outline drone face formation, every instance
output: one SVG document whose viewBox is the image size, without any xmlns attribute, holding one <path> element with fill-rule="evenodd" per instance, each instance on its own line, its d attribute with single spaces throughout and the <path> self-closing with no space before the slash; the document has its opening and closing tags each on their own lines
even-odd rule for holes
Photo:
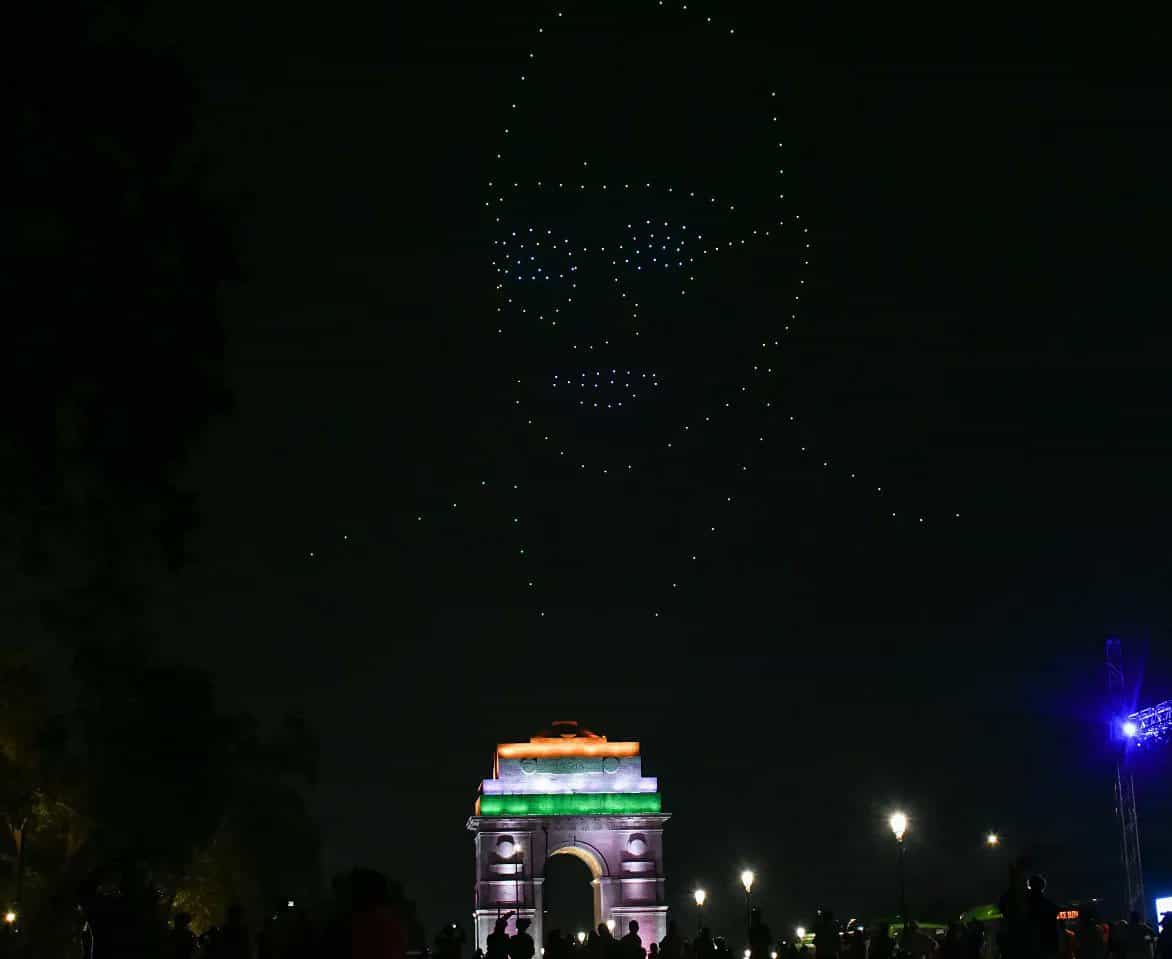
<svg viewBox="0 0 1172 959">
<path fill-rule="evenodd" d="M 744 446 L 764 444 L 763 417 L 774 405 L 782 336 L 798 310 L 801 265 L 809 255 L 798 216 L 786 223 L 781 155 L 768 93 L 748 77 L 752 67 L 712 45 L 729 42 L 736 28 L 717 33 L 710 18 L 658 9 L 640 11 L 604 3 L 579 16 L 557 14 L 536 26 L 501 124 L 501 140 L 485 203 L 492 224 L 491 260 L 497 300 L 493 328 L 513 362 L 510 399 L 521 444 L 525 482 L 559 490 L 560 515 L 528 516 L 520 495 L 512 520 L 519 556 L 531 556 L 536 567 L 556 554 L 559 568 L 573 567 L 572 555 L 595 556 L 609 547 L 629 562 L 616 563 L 612 586 L 642 577 L 649 595 L 681 589 L 682 564 L 699 562 L 698 550 L 711 550 L 717 511 L 733 502 L 729 484 L 742 481 L 752 452 Z M 540 590 L 537 572 L 525 574 L 527 589 Z"/>
<path fill-rule="evenodd" d="M 733 24 L 687 7 L 600 3 L 581 13 L 556 13 L 534 24 L 505 104 L 484 197 L 496 310 L 488 322 L 508 384 L 512 418 L 507 511 L 525 586 L 539 608 L 543 588 L 575 600 L 575 590 L 611 596 L 624 589 L 657 612 L 666 599 L 693 585 L 700 565 L 729 551 L 728 526 L 759 523 L 734 514 L 739 494 L 756 479 L 756 464 L 810 452 L 795 440 L 794 420 L 781 373 L 787 333 L 802 321 L 802 298 L 812 255 L 810 231 L 786 200 L 782 102 Z M 527 509 L 534 486 L 553 508 Z M 883 486 L 871 483 L 870 495 L 882 498 Z M 821 468 L 844 470 L 826 458 Z"/>
</svg>

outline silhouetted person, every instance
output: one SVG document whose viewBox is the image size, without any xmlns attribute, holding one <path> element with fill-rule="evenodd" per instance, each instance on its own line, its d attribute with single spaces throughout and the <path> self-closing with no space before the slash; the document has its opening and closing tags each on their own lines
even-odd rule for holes
<svg viewBox="0 0 1172 959">
<path fill-rule="evenodd" d="M 1146 924 L 1139 912 L 1132 910 L 1123 945 L 1126 959 L 1152 959 L 1152 944 L 1156 937 L 1155 930 Z"/>
<path fill-rule="evenodd" d="M 761 910 L 756 907 L 751 910 L 749 931 L 748 931 L 751 959 L 769 959 L 772 946 L 772 937 L 770 929 L 763 921 Z"/>
<path fill-rule="evenodd" d="M 350 886 L 348 874 L 334 874 L 331 880 L 332 906 L 330 914 L 324 925 L 318 943 L 319 950 L 317 956 L 321 959 L 349 959 L 351 947 L 350 936 Z"/>
<path fill-rule="evenodd" d="M 485 959 L 508 959 L 509 953 L 509 937 L 506 931 L 508 920 L 513 914 L 510 912 L 498 918 L 494 925 L 494 931 L 486 937 L 486 948 Z"/>
<path fill-rule="evenodd" d="M 1050 959 L 1058 953 L 1059 938 L 1058 907 L 1045 896 L 1046 879 L 1038 873 L 1029 877 L 1026 886 L 1026 922 L 1025 959 Z"/>
<path fill-rule="evenodd" d="M 1108 925 L 1108 956 L 1112 959 L 1125 959 L 1125 943 L 1127 935 L 1127 920 L 1120 920 Z"/>
<path fill-rule="evenodd" d="M 694 959 L 713 959 L 714 955 L 714 945 L 712 939 L 711 932 L 708 927 L 702 927 L 693 945 L 693 955 Z M 662 959 L 666 959 L 661 949 L 659 955 Z"/>
<path fill-rule="evenodd" d="M 658 942 L 652 941 L 649 945 L 647 955 L 649 959 L 659 959 L 659 955 Z"/>
<path fill-rule="evenodd" d="M 438 959 L 459 959 L 466 939 L 465 931 L 455 922 L 444 925 L 435 938 L 435 954 Z"/>
<path fill-rule="evenodd" d="M 167 959 L 191 959 L 195 955 L 196 939 L 190 928 L 192 917 L 186 912 L 175 913 L 171 930 L 167 940 Z"/>
<path fill-rule="evenodd" d="M 888 923 L 879 923 L 873 930 L 868 943 L 868 959 L 892 959 L 894 952 L 894 941 L 890 934 L 890 927 Z"/>
<path fill-rule="evenodd" d="M 167 931 L 153 912 L 154 904 L 133 874 L 111 876 L 118 891 L 108 894 L 100 892 L 98 878 L 87 880 L 79 890 L 79 902 L 88 930 L 83 940 L 84 956 L 98 959 L 110 955 L 155 955 L 164 948 Z"/>
<path fill-rule="evenodd" d="M 546 940 L 546 951 L 544 959 L 569 959 L 572 947 L 569 938 L 564 935 L 560 929 L 552 929 Z"/>
<path fill-rule="evenodd" d="M 667 931 L 659 946 L 659 952 L 662 959 L 683 959 L 683 940 L 679 933 L 677 924 L 675 920 L 669 920 Z"/>
<path fill-rule="evenodd" d="M 929 959 L 937 953 L 938 945 L 934 938 L 922 932 L 915 921 L 909 920 L 904 929 L 904 934 L 901 938 L 901 945 L 905 952 L 913 959 Z"/>
<path fill-rule="evenodd" d="M 731 951 L 724 937 L 716 937 L 714 940 L 714 952 L 717 959 L 731 959 Z"/>
<path fill-rule="evenodd" d="M 595 959 L 618 959 L 618 942 L 610 931 L 609 927 L 604 923 L 600 923 L 597 927 L 597 936 L 595 940 Z"/>
<path fill-rule="evenodd" d="M 945 937 L 939 948 L 940 959 L 965 959 L 964 950 L 963 928 L 958 921 L 949 923 Z"/>
<path fill-rule="evenodd" d="M 1080 913 L 1075 933 L 1077 955 L 1082 959 L 1106 959 L 1107 951 L 1107 929 L 1098 919 L 1094 906 L 1088 905 L 1080 909 Z"/>
<path fill-rule="evenodd" d="M 838 926 L 834 919 L 834 915 L 832 909 L 821 909 L 814 927 L 815 947 L 815 959 L 837 959 L 841 949 L 841 945 Z M 755 952 L 752 959 L 759 959 Z"/>
<path fill-rule="evenodd" d="M 1157 942 L 1157 959 L 1172 959 L 1172 912 L 1167 912 L 1160 919 L 1160 933 Z"/>
<path fill-rule="evenodd" d="M 1068 928 L 1064 922 L 1059 921 L 1057 931 L 1058 947 L 1057 945 L 1059 959 L 1077 959 L 1077 940 L 1076 933 L 1072 930 Z M 1149 955 L 1148 959 L 1152 959 Z"/>
<path fill-rule="evenodd" d="M 965 928 L 963 935 L 963 947 L 962 954 L 965 959 L 982 959 L 985 937 L 985 930 L 979 921 L 971 920 Z"/>
<path fill-rule="evenodd" d="M 1031 931 L 1027 906 L 1028 892 L 1025 876 L 1029 863 L 1025 857 L 1019 857 L 1010 864 L 1008 885 L 999 902 L 999 907 L 1003 917 L 1002 926 L 998 936 L 998 944 L 1002 959 L 1031 959 L 1035 955 L 1031 950 Z"/>
<path fill-rule="evenodd" d="M 299 905 L 286 919 L 288 926 L 288 935 L 284 941 L 284 950 L 281 954 L 281 959 L 321 959 L 321 954 L 317 949 L 315 927 L 307 911 Z"/>
<path fill-rule="evenodd" d="M 390 902 L 389 884 L 385 876 L 373 870 L 357 869 L 351 873 L 350 890 L 352 909 L 350 928 L 352 959 L 405 959 L 407 947 L 407 934 L 405 925 Z"/>
<path fill-rule="evenodd" d="M 846 956 L 850 959 L 866 959 L 867 943 L 865 935 L 862 928 L 857 928 L 848 936 L 846 947 Z"/>
<path fill-rule="evenodd" d="M 78 889 L 78 901 L 75 907 L 78 926 L 78 934 L 80 949 L 80 959 L 91 959 L 94 955 L 94 935 L 91 910 L 94 892 L 91 883 L 85 881 Z"/>
<path fill-rule="evenodd" d="M 622 959 L 644 959 L 644 951 L 640 936 L 638 935 L 639 925 L 636 920 L 630 920 L 628 924 L 628 931 L 622 938 L 620 942 L 619 955 Z"/>
<path fill-rule="evenodd" d="M 535 952 L 535 944 L 527 930 L 531 924 L 531 920 L 527 918 L 517 918 L 516 923 L 517 932 L 509 941 L 508 952 L 510 959 L 533 959 Z"/>
<path fill-rule="evenodd" d="M 274 917 L 270 914 L 266 914 L 262 922 L 262 926 L 257 935 L 256 944 L 256 953 L 257 959 L 279 959 L 280 955 L 277 939 L 277 932 Z"/>
<path fill-rule="evenodd" d="M 234 904 L 228 907 L 225 923 L 220 927 L 212 956 L 216 959 L 251 959 L 252 953 L 249 931 L 244 919 L 243 907 L 238 904 Z"/>
</svg>

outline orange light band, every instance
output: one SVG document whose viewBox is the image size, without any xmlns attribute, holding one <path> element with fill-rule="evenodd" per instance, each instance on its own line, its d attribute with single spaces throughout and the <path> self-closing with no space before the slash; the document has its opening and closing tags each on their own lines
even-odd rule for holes
<svg viewBox="0 0 1172 959">
<path fill-rule="evenodd" d="M 562 739 L 520 743 L 502 743 L 497 746 L 497 757 L 510 759 L 577 757 L 613 757 L 617 758 L 638 756 L 640 744 L 636 742 L 612 742 L 593 740 Z"/>
</svg>

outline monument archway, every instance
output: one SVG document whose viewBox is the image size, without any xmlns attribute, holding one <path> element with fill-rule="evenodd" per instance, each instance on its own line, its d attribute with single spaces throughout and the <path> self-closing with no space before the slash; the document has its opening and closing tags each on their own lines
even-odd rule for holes
<svg viewBox="0 0 1172 959">
<path fill-rule="evenodd" d="M 623 935 L 631 918 L 638 921 L 644 944 L 664 938 L 667 924 L 662 830 L 670 815 L 663 812 L 656 778 L 643 776 L 638 742 L 614 742 L 565 720 L 523 743 L 502 743 L 497 746 L 492 778 L 482 780 L 474 814 L 466 824 L 474 836 L 476 867 L 474 922 L 476 946 L 482 948 L 498 917 L 513 912 L 507 926 L 511 935 L 518 917 L 530 918 L 533 938 L 540 946 L 544 941 L 543 916 L 545 865 L 552 855 L 571 855 L 582 861 L 590 871 L 595 926 L 613 919 L 617 935 Z"/>
</svg>

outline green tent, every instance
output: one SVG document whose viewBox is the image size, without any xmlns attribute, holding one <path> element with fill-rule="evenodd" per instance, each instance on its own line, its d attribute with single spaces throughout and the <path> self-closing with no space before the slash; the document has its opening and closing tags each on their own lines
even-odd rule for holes
<svg viewBox="0 0 1172 959">
<path fill-rule="evenodd" d="M 974 922 L 987 922 L 997 920 L 1003 918 L 1002 914 L 996 905 L 989 904 L 975 907 L 962 914 L 961 921 L 965 923 Z"/>
<path fill-rule="evenodd" d="M 896 936 L 902 932 L 904 925 L 902 918 L 898 917 L 881 917 L 876 919 L 868 920 L 864 925 L 868 931 L 874 929 L 879 923 L 884 922 L 889 925 L 891 936 Z M 948 927 L 946 923 L 942 923 L 925 920 L 914 920 L 921 932 L 930 935 L 946 932 Z"/>
</svg>

